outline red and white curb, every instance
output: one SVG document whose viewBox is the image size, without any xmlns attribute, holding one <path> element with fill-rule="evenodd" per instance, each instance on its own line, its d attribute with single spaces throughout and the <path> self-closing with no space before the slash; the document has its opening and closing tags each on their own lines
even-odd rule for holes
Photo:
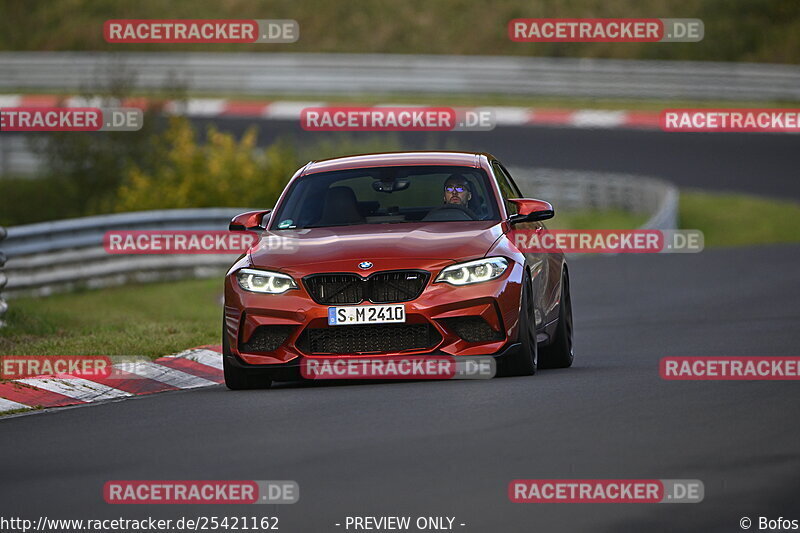
<svg viewBox="0 0 800 533">
<path fill-rule="evenodd" d="M 626 128 L 659 130 L 659 113 L 655 111 L 628 111 L 585 109 L 562 109 L 490 106 L 450 106 L 456 109 L 479 111 L 486 110 L 494 112 L 496 126 L 550 126 L 586 129 L 603 129 Z M 169 100 L 160 102 L 166 112 L 170 114 L 201 118 L 226 117 L 242 117 L 272 120 L 300 120 L 302 110 L 308 107 L 337 106 L 345 105 L 353 107 L 358 104 L 338 104 L 313 101 L 241 101 L 225 99 L 196 98 L 183 101 Z M 52 107 L 56 106 L 79 107 L 101 107 L 101 100 L 51 95 L 32 95 L 0 94 L 0 107 Z M 121 102 L 121 106 L 147 108 L 150 102 L 144 98 L 132 98 Z M 359 107 L 396 107 L 402 104 L 376 104 Z M 416 103 L 411 107 L 421 107 Z"/>
<path fill-rule="evenodd" d="M 221 351 L 221 346 L 202 346 L 176 354 L 162 357 L 151 362 L 119 363 L 115 364 L 114 378 L 96 378 L 91 380 L 72 376 L 51 376 L 45 375 L 10 381 L 0 382 L 0 414 L 14 410 L 71 406 L 161 392 L 213 386 L 224 382 Z"/>
</svg>

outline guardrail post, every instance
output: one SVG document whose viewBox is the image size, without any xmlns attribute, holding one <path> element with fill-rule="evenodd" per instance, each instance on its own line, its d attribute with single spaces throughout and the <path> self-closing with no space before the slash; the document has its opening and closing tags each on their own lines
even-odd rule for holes
<svg viewBox="0 0 800 533">
<path fill-rule="evenodd" d="M 6 261 L 6 257 L 4 252 L 0 249 L 0 328 L 6 324 L 3 318 L 8 308 L 8 304 L 2 297 L 2 291 L 6 284 L 7 278 L 3 270 Z M 0 242 L 6 237 L 7 233 L 4 227 L 0 226 Z"/>
</svg>

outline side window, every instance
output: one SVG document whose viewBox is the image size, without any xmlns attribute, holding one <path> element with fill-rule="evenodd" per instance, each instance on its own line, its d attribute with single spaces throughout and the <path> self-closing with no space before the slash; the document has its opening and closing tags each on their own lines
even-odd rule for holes
<svg viewBox="0 0 800 533">
<path fill-rule="evenodd" d="M 515 192 L 516 198 L 525 198 L 516 184 L 508 171 L 503 165 L 498 163 L 498 165 L 503 172 L 511 187 L 514 192 Z"/>
<path fill-rule="evenodd" d="M 520 198 L 521 196 L 510 178 L 499 163 L 493 160 L 492 165 L 493 171 L 497 180 L 508 214 L 517 214 L 517 206 L 507 200 L 511 198 Z"/>
</svg>

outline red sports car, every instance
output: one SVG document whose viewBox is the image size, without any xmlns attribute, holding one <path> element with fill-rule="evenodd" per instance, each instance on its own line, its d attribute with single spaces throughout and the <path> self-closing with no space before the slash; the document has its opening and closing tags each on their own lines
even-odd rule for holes
<svg viewBox="0 0 800 533">
<path fill-rule="evenodd" d="M 245 213 L 234 218 L 229 229 L 263 231 L 262 242 L 279 242 L 281 246 L 254 246 L 233 265 L 226 275 L 223 334 L 225 384 L 232 389 L 267 387 L 274 381 L 297 380 L 303 358 L 341 358 L 415 355 L 494 356 L 499 375 L 532 375 L 539 368 L 569 367 L 573 362 L 572 319 L 567 263 L 561 253 L 525 253 L 515 246 L 510 235 L 512 229 L 538 230 L 555 212 L 546 201 L 525 198 L 503 165 L 490 154 L 451 152 L 400 152 L 352 156 L 307 163 L 293 176 L 272 210 Z"/>
</svg>

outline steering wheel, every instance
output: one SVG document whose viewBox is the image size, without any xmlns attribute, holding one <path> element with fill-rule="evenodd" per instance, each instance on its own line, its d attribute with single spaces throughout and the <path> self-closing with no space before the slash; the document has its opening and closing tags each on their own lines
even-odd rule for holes
<svg viewBox="0 0 800 533">
<path fill-rule="evenodd" d="M 477 220 L 477 217 L 474 212 L 465 206 L 458 204 L 443 204 L 433 209 L 424 217 L 422 221 L 446 221 L 469 220 Z"/>
</svg>

